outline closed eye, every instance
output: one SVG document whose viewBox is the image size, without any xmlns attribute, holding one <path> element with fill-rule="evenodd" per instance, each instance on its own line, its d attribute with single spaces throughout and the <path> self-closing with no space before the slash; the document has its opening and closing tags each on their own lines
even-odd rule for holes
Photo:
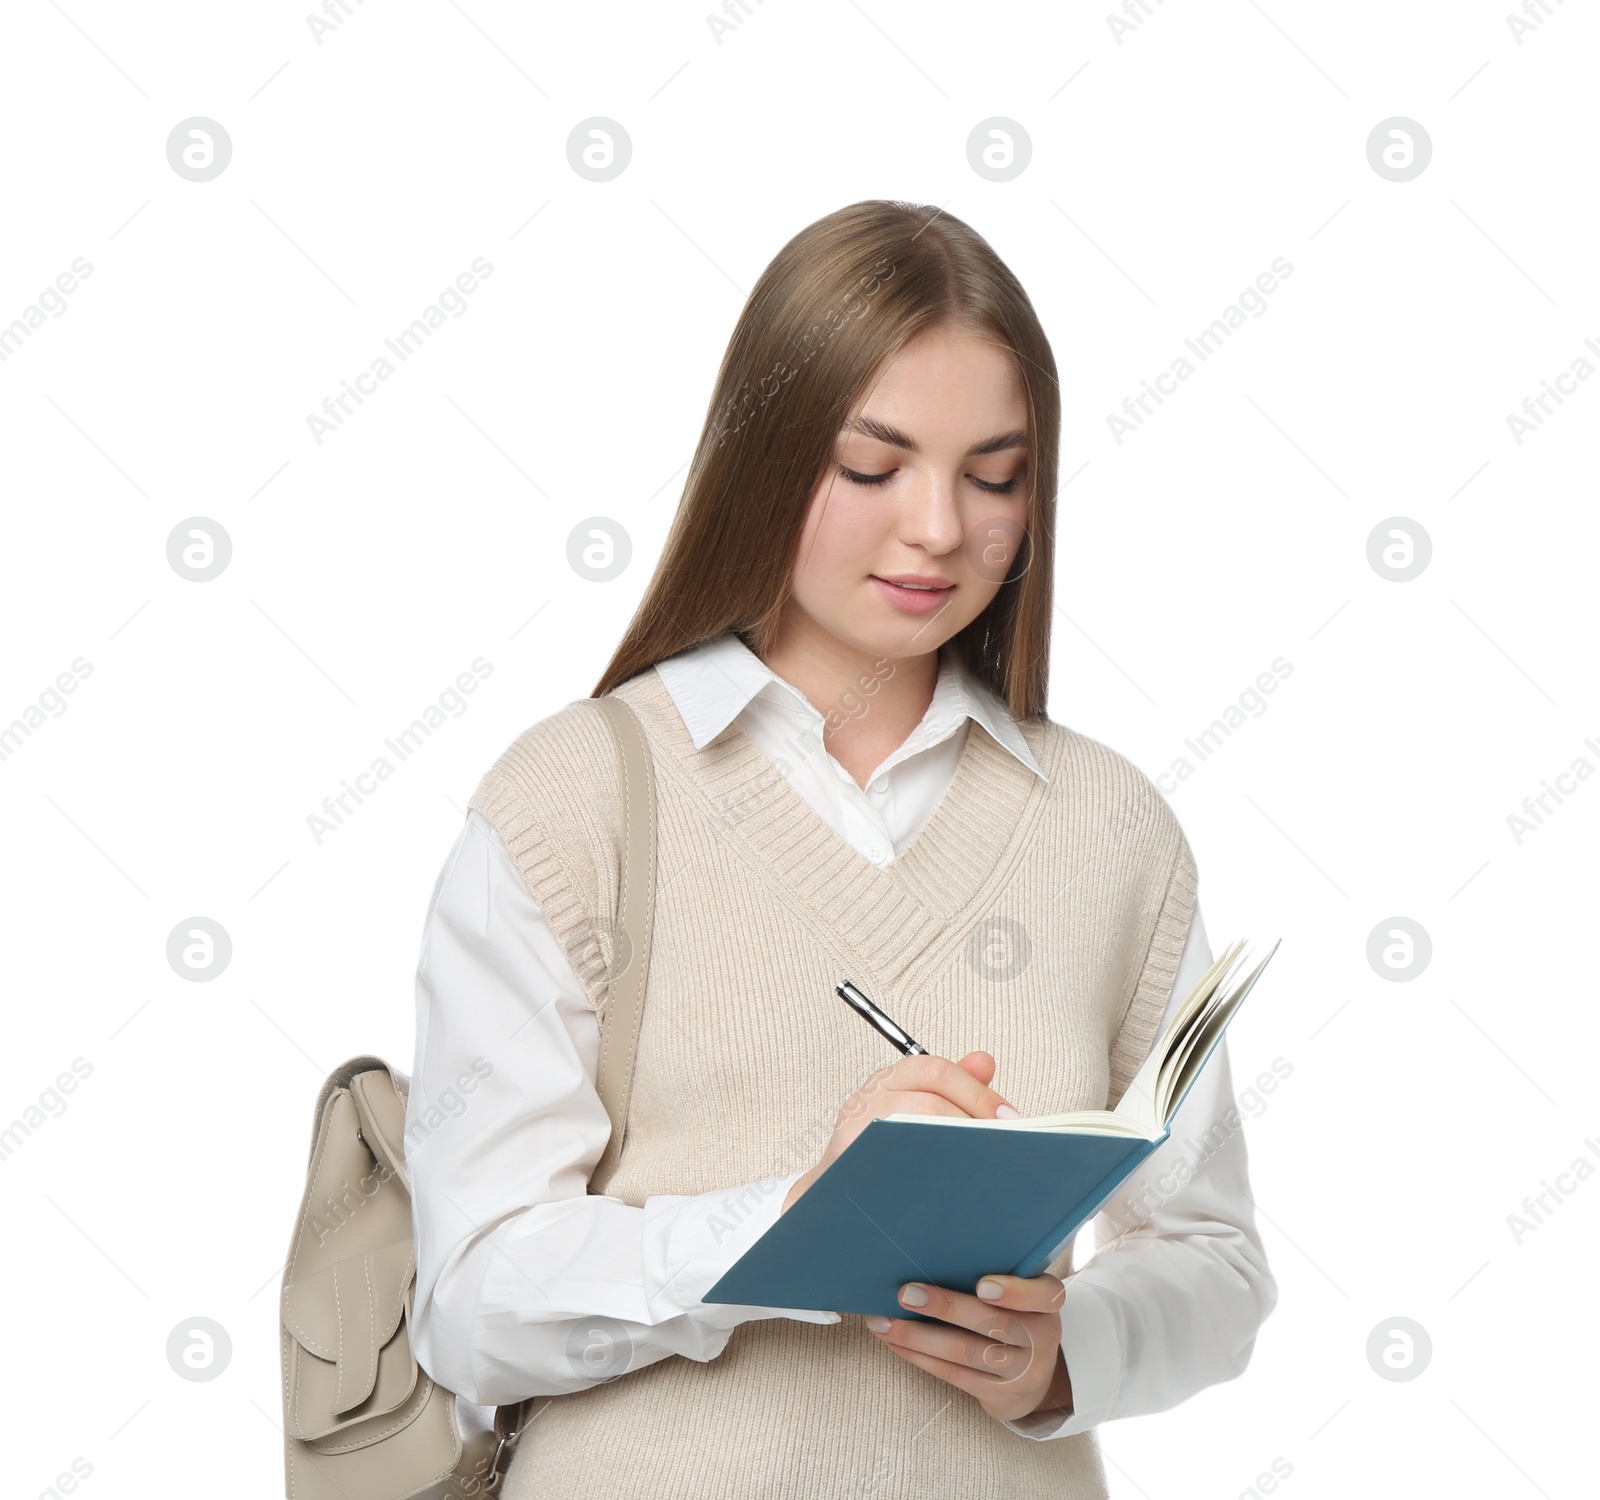
<svg viewBox="0 0 1600 1500">
<path fill-rule="evenodd" d="M 879 474 L 862 474 L 840 465 L 839 471 L 840 475 L 855 484 L 865 487 L 877 487 L 886 483 L 896 471 L 892 470 Z M 988 482 L 972 476 L 968 476 L 977 487 L 986 492 L 1001 494 L 1009 494 L 1015 491 L 1019 480 L 1015 478 L 1002 483 Z"/>
</svg>

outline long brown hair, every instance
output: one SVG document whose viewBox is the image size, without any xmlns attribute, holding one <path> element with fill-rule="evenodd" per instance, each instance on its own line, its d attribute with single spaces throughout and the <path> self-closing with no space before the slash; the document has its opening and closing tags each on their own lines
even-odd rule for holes
<svg viewBox="0 0 1600 1500">
<path fill-rule="evenodd" d="M 1052 601 L 1053 539 L 1060 422 L 1060 389 L 1051 349 L 1023 287 L 986 241 L 967 224 L 930 206 L 882 199 L 851 204 L 810 224 L 785 244 L 757 280 L 730 338 L 681 500 L 651 582 L 593 695 L 597 697 L 668 657 L 732 630 L 760 657 L 774 645 L 810 500 L 830 462 L 837 436 L 862 394 L 904 345 L 935 326 L 957 324 L 978 329 L 1013 353 L 1029 409 L 1028 520 L 1004 582 L 989 607 L 949 642 L 966 666 L 1004 700 L 1015 719 L 1045 712 Z"/>
</svg>

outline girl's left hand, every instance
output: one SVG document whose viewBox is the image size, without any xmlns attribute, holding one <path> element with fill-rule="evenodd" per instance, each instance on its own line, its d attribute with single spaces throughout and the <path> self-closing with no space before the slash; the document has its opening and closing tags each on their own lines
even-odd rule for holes
<svg viewBox="0 0 1600 1500">
<path fill-rule="evenodd" d="M 868 1317 L 865 1325 L 899 1356 L 975 1397 L 984 1410 L 999 1420 L 1015 1420 L 1042 1407 L 1054 1389 L 1054 1404 L 1071 1411 L 1071 1387 L 1060 1345 L 1064 1281 L 1051 1274 L 1025 1278 L 999 1274 L 985 1276 L 977 1286 L 998 1285 L 1001 1294 L 992 1300 L 918 1282 L 902 1285 L 900 1303 L 940 1322 Z M 913 1301 L 919 1290 L 927 1295 L 924 1304 Z"/>
</svg>

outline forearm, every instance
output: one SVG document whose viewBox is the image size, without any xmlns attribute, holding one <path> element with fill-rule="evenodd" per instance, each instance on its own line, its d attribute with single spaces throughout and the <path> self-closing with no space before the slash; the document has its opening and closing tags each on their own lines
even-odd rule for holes
<svg viewBox="0 0 1600 1500">
<path fill-rule="evenodd" d="M 425 1236 L 419 1240 L 415 1332 L 419 1360 L 430 1375 L 466 1399 L 485 1405 L 580 1390 L 675 1354 L 701 1361 L 717 1358 L 740 1323 L 783 1315 L 821 1322 L 837 1321 L 831 1313 L 704 1303 L 699 1298 L 766 1228 L 790 1179 L 784 1178 L 697 1197 L 652 1196 L 638 1209 L 597 1194 L 540 1204 L 500 1222 L 486 1234 L 436 1243 Z M 758 1206 L 729 1231 L 726 1201 L 739 1195 Z"/>
</svg>

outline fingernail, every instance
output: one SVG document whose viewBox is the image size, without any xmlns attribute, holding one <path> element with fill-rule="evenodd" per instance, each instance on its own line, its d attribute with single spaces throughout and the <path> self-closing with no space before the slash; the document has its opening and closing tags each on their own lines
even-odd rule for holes
<svg viewBox="0 0 1600 1500">
<path fill-rule="evenodd" d="M 929 1298 L 929 1294 L 926 1288 L 916 1284 L 908 1284 L 902 1288 L 901 1299 L 907 1305 L 918 1307 L 927 1305 Z"/>
<path fill-rule="evenodd" d="M 977 1284 L 976 1295 L 981 1298 L 991 1300 L 998 1299 L 1003 1295 L 1004 1289 L 999 1282 L 989 1279 L 984 1279 Z"/>
<path fill-rule="evenodd" d="M 996 1112 L 997 1117 L 1010 1119 L 1020 1117 L 1020 1112 L 1007 1103 L 1003 1103 L 997 1107 Z"/>
<path fill-rule="evenodd" d="M 887 1332 L 891 1325 L 891 1321 L 885 1317 L 874 1315 L 866 1318 L 865 1322 L 867 1327 L 873 1332 L 880 1333 Z"/>
</svg>

